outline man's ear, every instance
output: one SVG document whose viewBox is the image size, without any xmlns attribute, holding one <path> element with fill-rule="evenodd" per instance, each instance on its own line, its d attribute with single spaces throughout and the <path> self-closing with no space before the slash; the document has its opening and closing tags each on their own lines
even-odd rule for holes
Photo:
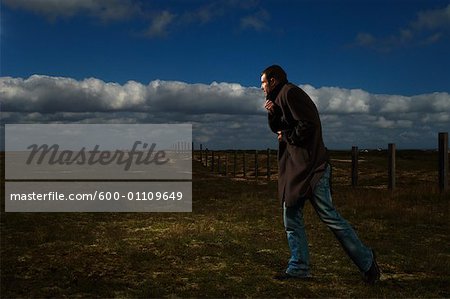
<svg viewBox="0 0 450 299">
<path fill-rule="evenodd" d="M 276 81 L 275 78 L 271 77 L 273 78 L 270 78 L 270 86 L 275 86 L 276 85 Z"/>
</svg>

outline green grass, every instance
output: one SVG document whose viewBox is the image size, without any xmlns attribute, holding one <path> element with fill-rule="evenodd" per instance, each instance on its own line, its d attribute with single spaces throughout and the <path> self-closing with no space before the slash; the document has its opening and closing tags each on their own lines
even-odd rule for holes
<svg viewBox="0 0 450 299">
<path fill-rule="evenodd" d="M 397 297 L 450 297 L 450 262 L 449 195 L 437 192 L 434 165 L 435 153 L 430 153 L 424 158 L 417 152 L 398 154 L 399 186 L 395 192 L 385 190 L 387 158 L 381 153 L 360 156 L 360 188 L 349 188 L 349 153 L 335 153 L 334 201 L 341 214 L 352 223 L 363 241 L 376 250 L 383 273 L 381 282 L 373 287 L 363 284 L 357 269 L 345 254 L 331 232 L 322 224 L 309 204 L 304 209 L 310 246 L 313 280 L 278 282 L 271 277 L 283 270 L 289 257 L 282 221 L 280 204 L 276 198 L 276 181 L 235 179 L 212 174 L 197 162 L 193 163 L 193 213 L 1 213 L 1 298 L 44 297 L 130 297 L 134 298 L 151 297 Z"/>
</svg>

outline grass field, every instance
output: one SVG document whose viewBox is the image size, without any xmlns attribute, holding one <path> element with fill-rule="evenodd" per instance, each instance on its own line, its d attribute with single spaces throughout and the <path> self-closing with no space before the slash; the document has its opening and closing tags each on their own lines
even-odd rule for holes
<svg viewBox="0 0 450 299">
<path fill-rule="evenodd" d="M 236 179 L 212 174 L 197 161 L 193 162 L 193 213 L 4 213 L 3 207 L 1 215 L 1 298 L 94 297 L 102 298 L 182 297 L 394 297 L 450 297 L 450 231 L 449 220 L 450 194 L 440 194 L 437 189 L 437 154 L 432 152 L 400 151 L 397 155 L 397 189 L 393 193 L 386 190 L 387 159 L 383 153 L 362 153 L 360 157 L 360 187 L 350 188 L 350 154 L 346 152 L 334 152 L 332 156 L 334 167 L 334 201 L 341 214 L 351 222 L 364 242 L 376 250 L 383 273 L 380 283 L 370 287 L 363 283 L 357 269 L 346 256 L 331 232 L 321 223 L 310 205 L 306 204 L 305 213 L 310 248 L 313 280 L 279 282 L 271 278 L 283 270 L 289 257 L 282 221 L 280 204 L 276 198 L 276 181 Z"/>
</svg>

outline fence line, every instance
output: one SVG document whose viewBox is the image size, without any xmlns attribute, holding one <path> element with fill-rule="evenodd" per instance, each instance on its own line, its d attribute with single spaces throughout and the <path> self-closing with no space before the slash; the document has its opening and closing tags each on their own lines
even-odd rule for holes
<svg viewBox="0 0 450 299">
<path fill-rule="evenodd" d="M 388 189 L 393 191 L 395 189 L 396 177 L 395 175 L 396 171 L 396 145 L 392 143 L 391 142 L 388 146 Z"/>
<path fill-rule="evenodd" d="M 446 132 L 440 132 L 439 135 L 438 139 L 439 139 L 438 143 L 439 153 L 439 187 L 441 192 L 444 192 L 448 191 L 448 133 Z"/>
<path fill-rule="evenodd" d="M 208 161 L 210 161 L 210 168 L 211 172 L 216 172 L 221 175 L 237 177 L 240 172 L 238 168 L 238 150 L 228 151 L 214 151 L 203 148 L 203 144 L 199 144 L 200 151 L 193 151 L 195 159 L 195 152 L 197 152 L 200 162 L 208 169 Z M 251 151 L 240 150 L 242 157 L 240 171 L 241 169 L 243 178 L 251 178 L 258 180 L 259 176 L 263 175 L 265 170 L 267 180 L 271 180 L 272 176 L 278 172 L 278 168 L 273 169 L 271 164 L 272 150 L 269 148 L 265 151 L 254 150 L 253 167 L 248 167 L 252 160 L 248 155 L 252 155 Z M 438 168 L 439 178 L 439 189 L 442 193 L 448 191 L 448 132 L 440 132 L 438 138 L 439 164 Z M 393 143 L 388 143 L 388 167 L 388 189 L 393 191 L 396 187 L 396 145 Z M 358 146 L 352 146 L 351 155 L 351 186 L 355 187 L 358 186 L 359 154 Z M 266 169 L 261 169 L 260 162 L 265 160 L 266 164 Z M 232 159 L 233 161 L 233 171 L 230 173 L 230 165 Z M 220 152 L 226 154 L 223 162 Z M 274 149 L 275 158 L 278 152 Z M 217 163 L 217 171 L 214 164 Z M 232 153 L 233 159 L 229 158 Z M 226 165 L 221 166 L 222 162 Z M 215 152 L 217 157 L 217 162 L 215 156 Z"/>
</svg>

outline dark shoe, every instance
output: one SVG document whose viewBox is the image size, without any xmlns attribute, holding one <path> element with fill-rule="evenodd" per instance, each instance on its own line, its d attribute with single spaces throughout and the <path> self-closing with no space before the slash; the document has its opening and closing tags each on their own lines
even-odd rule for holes
<svg viewBox="0 0 450 299">
<path fill-rule="evenodd" d="M 365 272 L 363 276 L 364 281 L 368 284 L 374 285 L 372 284 L 374 284 L 380 280 L 380 270 L 376 260 L 376 256 L 374 251 L 372 251 L 373 255 L 373 260 L 371 266 L 368 271 Z"/>
<path fill-rule="evenodd" d="M 283 273 L 274 276 L 273 279 L 281 281 L 290 280 L 307 280 L 313 278 L 309 275 L 301 276 L 294 276 L 287 273 Z"/>
</svg>

